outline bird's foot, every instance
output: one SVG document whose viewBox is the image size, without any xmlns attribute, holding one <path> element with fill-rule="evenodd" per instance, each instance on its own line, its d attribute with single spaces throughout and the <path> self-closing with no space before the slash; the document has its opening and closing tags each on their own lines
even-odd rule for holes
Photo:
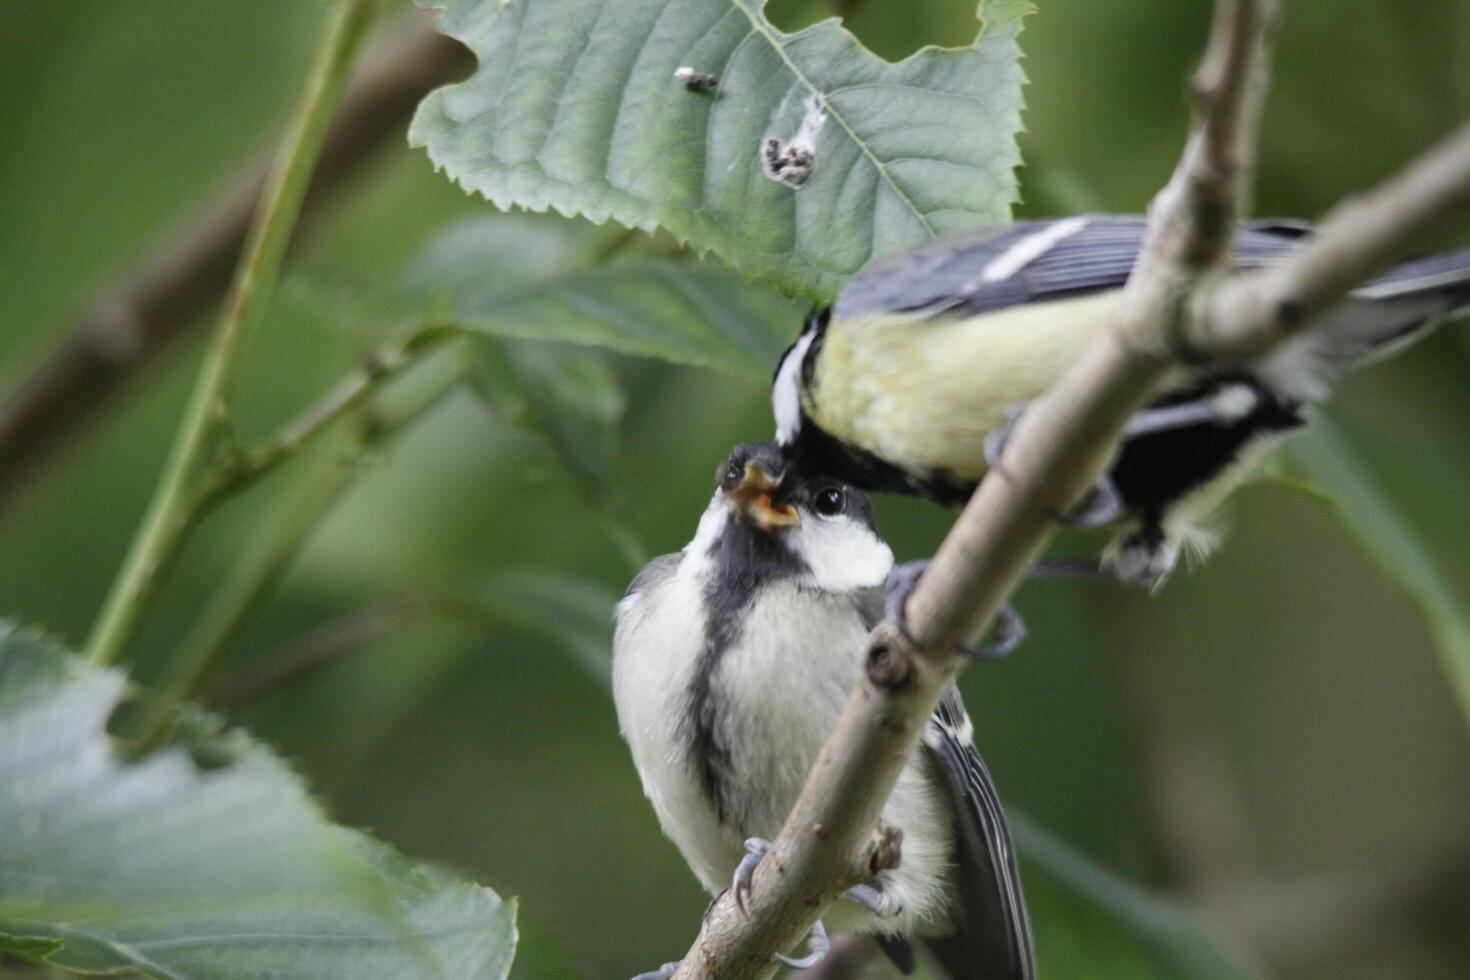
<svg viewBox="0 0 1470 980">
<path fill-rule="evenodd" d="M 908 631 L 906 617 L 906 603 L 921 576 L 928 566 L 928 561 L 922 560 L 897 565 L 891 573 L 886 584 L 885 617 L 908 642 L 913 643 L 913 637 Z M 1026 637 L 1026 626 L 1012 605 L 1006 604 L 998 611 L 992 643 L 976 648 L 960 645 L 958 650 L 975 660 L 991 660 L 1000 658 L 1014 650 Z"/>
<path fill-rule="evenodd" d="M 641 973 L 631 979 L 633 980 L 669 980 L 677 971 L 682 961 L 674 961 L 664 964 L 656 970 Z"/>
<path fill-rule="evenodd" d="M 738 907 L 743 914 L 748 914 L 747 901 L 751 891 L 754 871 L 764 856 L 772 847 L 771 842 L 763 838 L 753 836 L 743 841 L 746 852 L 733 874 L 730 888 L 734 895 Z"/>
<path fill-rule="evenodd" d="M 799 958 L 787 956 L 779 953 L 775 954 L 777 959 L 789 967 L 798 970 L 805 969 L 818 965 L 826 956 L 830 948 L 830 942 L 825 926 L 819 918 L 813 925 L 807 937 L 807 955 Z"/>
<path fill-rule="evenodd" d="M 1065 526 L 1085 529 L 1107 526 L 1120 520 L 1125 515 L 1125 506 L 1116 485 L 1108 476 L 1101 476 L 1081 501 L 1070 509 L 1053 515 L 1056 521 Z M 1006 408 L 1007 420 L 1001 427 L 991 432 L 984 441 L 984 453 L 988 468 L 1004 473 L 999 463 L 1006 444 L 1013 433 L 1026 408 L 1025 404 Z"/>
<path fill-rule="evenodd" d="M 865 883 L 851 887 L 845 892 L 843 897 L 881 918 L 890 918 L 899 914 L 902 910 L 902 906 L 884 891 L 879 884 Z"/>
<path fill-rule="evenodd" d="M 1157 546 L 1128 545 L 1128 540 L 1135 532 L 1130 532 L 1106 559 L 1080 558 L 1043 559 L 1034 563 L 1028 571 L 1027 578 L 1056 579 L 1099 579 L 1131 586 L 1140 586 L 1151 589 L 1157 587 L 1172 568 L 1175 561 L 1172 546 L 1165 547 L 1166 554 L 1160 554 Z"/>
<path fill-rule="evenodd" d="M 1008 406 L 1005 410 L 1006 419 L 1002 425 L 987 434 L 983 443 L 984 458 L 989 468 L 1000 469 L 1000 461 L 1005 447 L 1026 409 L 1026 403 Z"/>
<path fill-rule="evenodd" d="M 1066 527 L 1089 529 L 1104 527 L 1117 523 L 1125 516 L 1126 510 L 1122 497 L 1114 481 L 1107 474 L 1097 478 L 1092 487 L 1080 502 L 1067 511 L 1053 515 L 1057 523 Z"/>
<path fill-rule="evenodd" d="M 1027 578 L 1054 579 L 1092 579 L 1096 578 L 1114 580 L 1116 576 L 1109 565 L 1102 560 L 1090 558 L 1056 558 L 1037 560 L 1027 572 Z"/>
<path fill-rule="evenodd" d="M 1229 382 L 1221 385 L 1202 397 L 1176 403 L 1145 408 L 1134 415 L 1125 427 L 1123 436 L 1125 440 L 1179 429 L 1206 425 L 1227 426 L 1245 419 L 1260 407 L 1263 395 L 1247 382 Z"/>
</svg>

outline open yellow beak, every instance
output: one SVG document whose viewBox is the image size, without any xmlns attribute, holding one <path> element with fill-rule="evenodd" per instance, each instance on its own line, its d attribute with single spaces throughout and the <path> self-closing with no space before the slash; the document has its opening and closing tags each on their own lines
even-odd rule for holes
<svg viewBox="0 0 1470 980">
<path fill-rule="evenodd" d="M 743 479 L 727 496 L 732 511 L 747 524 L 766 532 L 799 524 L 799 516 L 790 504 L 773 505 L 772 496 L 780 486 L 780 479 L 771 477 L 753 462 L 746 464 Z"/>
</svg>

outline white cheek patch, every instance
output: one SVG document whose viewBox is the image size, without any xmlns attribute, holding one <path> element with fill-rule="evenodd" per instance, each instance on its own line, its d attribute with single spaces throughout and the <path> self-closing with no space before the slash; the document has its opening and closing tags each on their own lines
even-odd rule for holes
<svg viewBox="0 0 1470 980">
<path fill-rule="evenodd" d="M 893 566 L 893 556 L 890 548 L 866 526 L 846 517 L 826 518 L 804 515 L 802 524 L 794 530 L 796 551 L 809 567 L 807 579 L 814 587 L 827 591 L 840 592 L 882 586 Z"/>
<path fill-rule="evenodd" d="M 777 441 L 784 446 L 792 444 L 798 436 L 801 424 L 800 407 L 800 381 L 803 362 L 815 336 L 810 330 L 802 335 L 783 361 L 772 388 L 772 401 L 777 430 Z"/>
</svg>

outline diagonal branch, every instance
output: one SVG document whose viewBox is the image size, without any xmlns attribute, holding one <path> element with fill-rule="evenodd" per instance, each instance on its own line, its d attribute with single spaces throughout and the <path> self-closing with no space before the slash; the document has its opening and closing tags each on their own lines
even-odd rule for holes
<svg viewBox="0 0 1470 980">
<path fill-rule="evenodd" d="M 221 299 L 228 285 L 266 179 L 271 154 L 263 151 L 235 187 L 185 222 L 162 247 L 97 294 L 58 346 L 20 377 L 0 399 L 0 513 L 4 512 L 41 471 L 110 406 L 123 387 L 183 338 L 204 325 L 202 315 Z M 402 139 L 408 119 L 421 96 L 466 73 L 471 60 L 462 46 L 434 30 L 426 17 L 369 57 L 349 86 L 325 142 L 303 205 L 302 220 L 308 223 L 391 139 Z"/>
<path fill-rule="evenodd" d="M 870 639 L 865 677 L 854 691 L 772 849 L 756 870 L 749 916 L 742 915 L 728 892 L 713 903 L 675 978 L 744 978 L 771 974 L 771 954 L 794 946 L 840 891 L 864 878 L 881 852 L 874 831 L 884 802 L 942 692 L 961 666 L 951 650 L 989 623 L 1050 537 L 1054 515 L 1089 489 L 1116 451 L 1123 426 L 1171 369 L 1234 351 L 1245 337 L 1257 354 L 1283 339 L 1279 304 L 1245 302 L 1258 290 L 1312 298 L 1291 325 L 1294 330 L 1394 259 L 1440 207 L 1464 205 L 1470 174 L 1470 141 L 1463 134 L 1354 207 L 1351 228 L 1377 229 L 1356 239 L 1342 229 L 1348 218 L 1331 218 L 1320 236 L 1279 270 L 1226 281 L 1231 236 L 1247 193 L 1255 127 L 1265 86 L 1267 44 L 1276 15 L 1275 0 L 1218 0 L 1208 48 L 1195 84 L 1196 120 L 1177 172 L 1150 208 L 1149 232 L 1113 327 L 1102 332 L 1080 362 L 1023 416 L 1000 462 L 970 500 L 907 604 L 912 646 L 882 623 Z M 1339 267 L 1351 272 L 1337 276 L 1315 271 Z"/>
</svg>

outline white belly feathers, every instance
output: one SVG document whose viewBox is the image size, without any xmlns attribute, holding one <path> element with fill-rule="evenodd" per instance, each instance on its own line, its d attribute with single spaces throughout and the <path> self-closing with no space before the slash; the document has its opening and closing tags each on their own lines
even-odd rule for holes
<svg viewBox="0 0 1470 980">
<path fill-rule="evenodd" d="M 722 825 L 689 757 L 688 731 L 682 724 L 690 683 L 706 639 L 695 574 L 675 574 L 665 587 L 631 598 L 621 609 L 613 679 L 619 719 L 661 824 L 711 894 L 726 888 L 742 854 L 744 836 L 775 838 L 860 674 L 867 634 L 850 594 L 824 593 L 790 582 L 762 588 L 741 632 L 723 653 L 710 682 L 718 693 L 717 737 L 727 754 L 727 823 Z M 826 917 L 831 928 L 926 933 L 944 923 L 943 869 L 950 859 L 952 830 L 944 804 L 916 761 L 907 766 L 885 810 L 884 819 L 904 832 L 901 866 L 880 878 L 881 887 L 904 909 L 901 914 L 881 921 L 847 901 L 838 903 Z M 721 676 L 737 671 L 741 682 L 721 685 Z"/>
</svg>

